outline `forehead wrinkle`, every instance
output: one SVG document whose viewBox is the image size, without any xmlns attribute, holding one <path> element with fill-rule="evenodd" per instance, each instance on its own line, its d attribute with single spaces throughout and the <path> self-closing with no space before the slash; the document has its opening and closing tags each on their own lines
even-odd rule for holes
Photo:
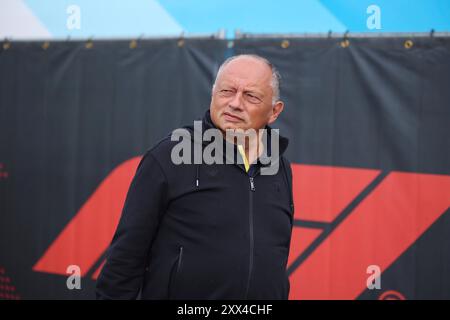
<svg viewBox="0 0 450 320">
<path fill-rule="evenodd" d="M 255 85 L 243 85 L 245 86 L 231 84 L 231 83 L 224 82 L 224 83 L 218 86 L 223 87 L 231 87 L 236 88 L 236 86 L 238 90 L 242 90 L 245 93 L 249 93 L 249 92 L 257 94 L 262 96 L 263 98 L 266 95 L 263 90 L 260 89 L 259 86 Z"/>
<path fill-rule="evenodd" d="M 261 93 L 265 90 L 271 90 L 271 86 L 269 81 L 265 85 L 265 81 L 261 81 L 261 83 L 252 82 L 246 83 L 245 82 L 249 80 L 245 78 L 235 77 L 228 77 L 228 79 L 225 77 L 222 78 L 216 83 L 222 86 L 236 86 L 240 88 L 243 88 L 247 90 L 261 92 Z"/>
</svg>

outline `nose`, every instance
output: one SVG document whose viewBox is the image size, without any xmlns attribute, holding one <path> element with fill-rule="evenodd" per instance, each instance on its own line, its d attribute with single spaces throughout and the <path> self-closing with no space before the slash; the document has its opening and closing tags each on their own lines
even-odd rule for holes
<svg viewBox="0 0 450 320">
<path fill-rule="evenodd" d="M 229 101 L 229 106 L 233 109 L 241 110 L 243 109 L 242 102 L 242 94 L 239 90 L 233 97 L 231 101 Z"/>
</svg>

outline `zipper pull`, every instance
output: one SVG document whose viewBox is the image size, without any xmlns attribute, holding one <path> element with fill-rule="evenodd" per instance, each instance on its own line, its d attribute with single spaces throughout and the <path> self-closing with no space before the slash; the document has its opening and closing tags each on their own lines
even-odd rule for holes
<svg viewBox="0 0 450 320">
<path fill-rule="evenodd" d="M 252 177 L 248 178 L 250 179 L 250 183 L 251 191 L 255 191 L 254 178 Z"/>
</svg>

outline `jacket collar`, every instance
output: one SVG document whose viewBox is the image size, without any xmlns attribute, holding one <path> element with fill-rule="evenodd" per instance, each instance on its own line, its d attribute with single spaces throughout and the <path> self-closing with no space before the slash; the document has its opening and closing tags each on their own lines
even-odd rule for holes
<svg viewBox="0 0 450 320">
<path fill-rule="evenodd" d="M 270 126 L 266 125 L 266 127 L 265 128 L 268 136 L 267 139 L 263 139 L 264 144 L 267 140 L 267 145 L 265 145 L 265 149 L 269 151 L 267 153 L 269 157 L 271 153 L 271 136 L 274 135 L 278 135 L 279 141 L 279 155 L 282 156 L 286 150 L 288 146 L 289 142 L 288 138 L 282 136 L 272 129 Z M 202 132 L 204 132 L 209 129 L 213 128 L 218 129 L 211 119 L 210 110 L 208 109 L 205 113 L 203 118 L 202 121 Z M 204 144 L 208 144 L 209 142 L 207 141 L 202 143 Z M 224 141 L 227 143 L 229 142 Z"/>
<path fill-rule="evenodd" d="M 287 148 L 289 141 L 287 138 L 280 135 L 274 130 L 269 126 L 264 127 L 268 136 L 267 139 L 263 139 L 263 143 L 265 143 L 265 150 L 268 150 L 262 156 L 258 158 L 257 165 L 263 167 L 269 166 L 275 162 L 279 162 L 281 157 L 284 153 Z M 205 131 L 213 128 L 218 129 L 216 125 L 213 122 L 210 115 L 210 110 L 205 111 L 200 128 L 191 125 L 183 127 L 191 132 L 190 137 L 196 144 L 194 137 L 197 135 L 196 134 L 202 136 Z M 229 162 L 234 163 L 245 170 L 243 165 L 237 163 L 237 157 L 241 157 L 235 145 L 230 146 L 234 150 L 233 155 L 229 155 L 225 152 L 227 144 L 231 144 L 223 138 L 223 148 L 222 153 Z M 270 159 L 271 153 L 271 139 L 272 135 L 278 135 L 279 147 L 279 156 L 274 158 Z M 202 141 L 202 145 L 205 146 L 211 143 L 210 141 Z M 201 132 L 197 132 L 197 130 L 201 130 Z M 201 121 L 198 118 L 197 121 Z"/>
</svg>

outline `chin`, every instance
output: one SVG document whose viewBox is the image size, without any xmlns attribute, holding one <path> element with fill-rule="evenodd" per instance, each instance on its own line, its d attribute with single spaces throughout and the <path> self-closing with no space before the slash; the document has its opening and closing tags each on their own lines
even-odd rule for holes
<svg viewBox="0 0 450 320">
<path fill-rule="evenodd" d="M 244 128 L 236 124 L 227 123 L 223 125 L 223 130 L 232 129 L 230 130 L 241 129 L 245 130 Z"/>
</svg>

